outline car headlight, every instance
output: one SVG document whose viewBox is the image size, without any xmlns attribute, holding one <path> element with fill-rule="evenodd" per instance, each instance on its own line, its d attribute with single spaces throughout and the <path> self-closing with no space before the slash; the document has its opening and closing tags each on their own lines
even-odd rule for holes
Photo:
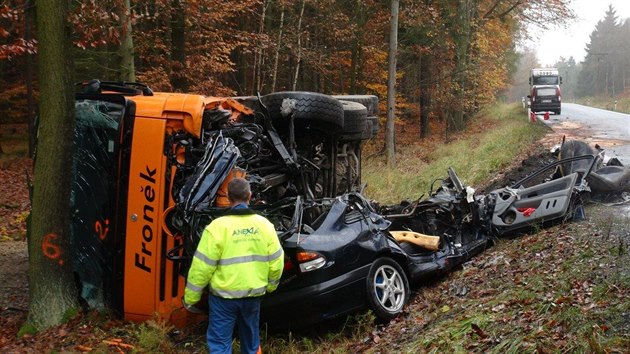
<svg viewBox="0 0 630 354">
<path fill-rule="evenodd" d="M 314 252 L 302 251 L 296 252 L 296 257 L 298 261 L 301 272 L 307 272 L 322 268 L 326 264 L 326 260 L 323 256 L 318 253 Z"/>
</svg>

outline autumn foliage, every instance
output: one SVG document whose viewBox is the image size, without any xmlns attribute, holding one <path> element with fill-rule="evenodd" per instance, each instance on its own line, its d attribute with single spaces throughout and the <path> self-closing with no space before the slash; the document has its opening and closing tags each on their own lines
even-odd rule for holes
<svg viewBox="0 0 630 354">
<path fill-rule="evenodd" d="M 118 80 L 122 71 L 119 49 L 127 28 L 121 22 L 121 15 L 127 13 L 131 22 L 136 79 L 150 85 L 154 90 L 195 92 L 210 95 L 252 95 L 292 89 L 336 93 L 376 94 L 384 100 L 386 95 L 389 7 L 387 2 L 371 0 L 362 1 L 340 0 L 316 1 L 259 0 L 243 1 L 198 0 L 194 1 L 172 0 L 131 1 L 128 9 L 125 0 L 82 0 L 73 2 L 68 17 L 73 33 L 76 81 L 94 78 Z M 462 1 L 458 0 L 410 0 L 401 4 L 397 101 L 401 117 L 415 125 L 424 116 L 422 124 L 429 133 L 429 119 L 452 124 L 457 111 L 466 121 L 484 105 L 495 100 L 509 81 L 510 69 L 516 59 L 514 49 L 524 23 L 554 21 L 570 16 L 564 0 L 497 1 L 491 0 Z M 36 55 L 36 29 L 29 30 L 29 16 L 33 16 L 33 0 L 10 0 L 0 5 L 0 62 L 2 69 L 0 101 L 8 101 L 16 89 L 26 92 L 24 73 L 28 64 L 25 58 Z M 21 112 L 22 100 L 11 107 L 1 106 L 2 112 Z"/>
</svg>

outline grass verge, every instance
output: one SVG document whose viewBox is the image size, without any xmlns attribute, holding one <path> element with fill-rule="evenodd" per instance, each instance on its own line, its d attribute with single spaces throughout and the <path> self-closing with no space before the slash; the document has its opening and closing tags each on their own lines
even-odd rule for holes
<svg viewBox="0 0 630 354">
<path fill-rule="evenodd" d="M 576 103 L 592 107 L 613 111 L 630 114 L 630 97 L 625 97 L 621 96 L 614 98 L 602 96 L 593 96 L 589 97 L 584 97 L 576 100 Z"/>
<path fill-rule="evenodd" d="M 474 186 L 489 179 L 491 175 L 508 165 L 520 154 L 541 138 L 547 130 L 544 126 L 530 123 L 520 105 L 510 105 L 500 104 L 482 112 L 465 131 L 453 136 L 450 143 L 444 145 L 441 137 L 412 141 L 408 144 L 398 144 L 397 149 L 397 165 L 394 169 L 387 168 L 385 157 L 368 158 L 363 163 L 363 182 L 367 184 L 366 194 L 371 198 L 386 203 L 394 203 L 406 198 L 418 198 L 423 193 L 428 192 L 433 181 L 446 176 L 448 167 L 453 167 L 460 177 L 466 184 Z"/>
</svg>

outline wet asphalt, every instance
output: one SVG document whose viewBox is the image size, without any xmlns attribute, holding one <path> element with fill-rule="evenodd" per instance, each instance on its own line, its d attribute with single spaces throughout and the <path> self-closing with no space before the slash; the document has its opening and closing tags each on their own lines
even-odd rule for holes
<svg viewBox="0 0 630 354">
<path fill-rule="evenodd" d="M 630 115 L 622 113 L 600 109 L 572 103 L 562 103 L 562 112 L 560 116 L 550 114 L 547 121 L 542 113 L 538 113 L 538 119 L 546 124 L 559 133 L 565 134 L 569 138 L 584 140 L 590 143 L 599 144 L 601 148 L 605 149 L 606 156 L 612 157 L 616 157 L 626 166 L 630 166 Z"/>
</svg>

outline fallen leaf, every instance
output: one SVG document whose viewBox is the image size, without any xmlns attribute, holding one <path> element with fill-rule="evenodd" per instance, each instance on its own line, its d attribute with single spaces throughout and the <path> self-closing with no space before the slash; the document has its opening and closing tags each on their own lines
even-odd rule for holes
<svg viewBox="0 0 630 354">
<path fill-rule="evenodd" d="M 487 336 L 483 330 L 476 324 L 475 323 L 471 323 L 471 327 L 474 332 L 482 339 L 486 338 Z"/>
</svg>

